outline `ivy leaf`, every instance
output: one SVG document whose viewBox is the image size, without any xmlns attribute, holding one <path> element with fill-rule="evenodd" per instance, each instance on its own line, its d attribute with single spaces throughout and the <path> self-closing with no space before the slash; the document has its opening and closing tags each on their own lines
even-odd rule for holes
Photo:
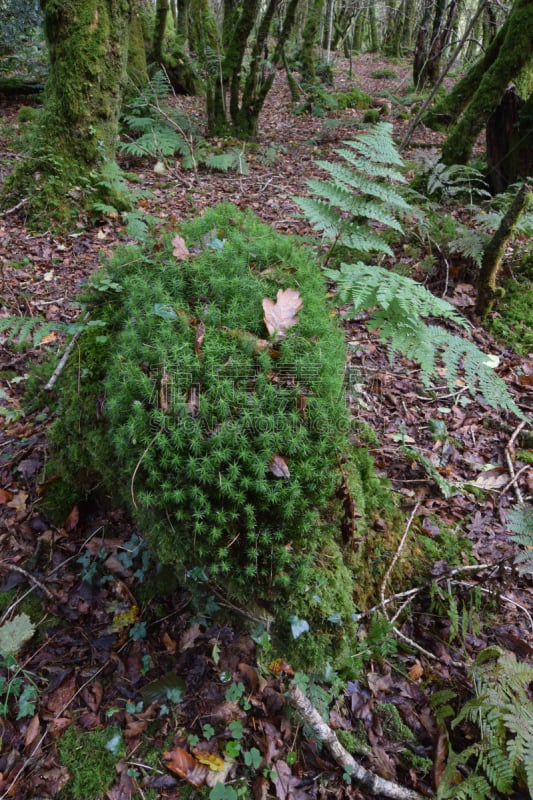
<svg viewBox="0 0 533 800">
<path fill-rule="evenodd" d="M 190 253 L 187 247 L 184 239 L 177 234 L 172 241 L 173 248 L 172 252 L 177 261 L 182 261 L 189 257 Z"/>
<path fill-rule="evenodd" d="M 35 631 L 35 626 L 31 621 L 27 614 L 21 613 L 16 616 L 10 621 L 5 622 L 0 628 L 0 652 L 2 655 L 13 654 L 19 651 L 24 644 L 32 637 Z"/>
<path fill-rule="evenodd" d="M 296 639 L 305 632 L 309 632 L 310 629 L 309 624 L 306 620 L 297 618 L 297 616 L 293 615 L 289 618 L 291 625 L 291 631 L 294 639 Z"/>
<path fill-rule="evenodd" d="M 279 339 L 283 338 L 286 334 L 289 328 L 297 324 L 298 320 L 297 313 L 302 309 L 302 300 L 298 291 L 290 288 L 283 290 L 278 290 L 276 302 L 269 298 L 264 298 L 262 302 L 264 313 L 264 320 L 269 334 Z"/>
</svg>

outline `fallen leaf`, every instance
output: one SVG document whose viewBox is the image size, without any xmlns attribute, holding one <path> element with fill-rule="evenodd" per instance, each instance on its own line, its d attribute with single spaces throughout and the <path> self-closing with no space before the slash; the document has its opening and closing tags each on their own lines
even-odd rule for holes
<svg viewBox="0 0 533 800">
<path fill-rule="evenodd" d="M 75 505 L 70 512 L 67 517 L 65 521 L 63 526 L 66 531 L 70 533 L 74 531 L 79 521 L 79 510 L 77 505 Z"/>
<path fill-rule="evenodd" d="M 195 758 L 182 748 L 176 747 L 171 751 L 167 751 L 163 753 L 163 759 L 167 768 L 185 780 L 198 790 L 204 784 L 210 768 L 204 764 L 200 764 Z"/>
<path fill-rule="evenodd" d="M 269 470 L 274 476 L 289 479 L 290 477 L 290 471 L 287 463 L 285 459 L 279 454 L 274 455 L 269 464 Z"/>
<path fill-rule="evenodd" d="M 26 510 L 26 503 L 28 496 L 28 492 L 20 491 L 15 495 L 7 503 L 7 507 L 15 509 L 16 513 L 20 513 Z"/>
<path fill-rule="evenodd" d="M 479 474 L 475 480 L 467 483 L 467 485 L 472 485 L 485 490 L 494 490 L 504 487 L 509 482 L 510 478 L 507 472 L 500 467 L 495 467 Z"/>
<path fill-rule="evenodd" d="M 224 770 L 226 766 L 224 759 L 218 755 L 219 754 L 203 751 L 198 751 L 194 751 L 197 761 L 200 763 L 208 766 L 210 770 L 218 772 Z"/>
<path fill-rule="evenodd" d="M 13 496 L 9 491 L 0 488 L 0 505 L 2 505 L 8 503 L 12 500 Z"/>
<path fill-rule="evenodd" d="M 38 714 L 35 714 L 30 722 L 26 731 L 25 740 L 25 748 L 30 747 L 35 740 L 39 734 L 40 730 L 40 722 Z"/>
<path fill-rule="evenodd" d="M 277 294 L 277 298 L 275 302 L 269 298 L 264 298 L 262 302 L 264 313 L 264 320 L 268 331 L 271 336 L 275 336 L 279 339 L 285 336 L 288 329 L 298 323 L 297 313 L 302 307 L 302 301 L 299 292 L 290 288 L 285 290 L 278 290 Z"/>
<path fill-rule="evenodd" d="M 205 324 L 200 321 L 197 326 L 194 344 L 194 348 L 196 355 L 201 356 L 202 352 L 201 349 L 201 345 L 203 341 L 205 334 Z"/>
<path fill-rule="evenodd" d="M 177 261 L 183 261 L 189 257 L 190 253 L 183 238 L 178 235 L 176 235 L 172 241 L 173 248 L 172 252 Z"/>
<path fill-rule="evenodd" d="M 416 658 L 415 662 L 409 670 L 408 674 L 410 679 L 414 681 L 418 680 L 423 676 L 424 672 L 423 666 L 420 661 Z"/>
</svg>

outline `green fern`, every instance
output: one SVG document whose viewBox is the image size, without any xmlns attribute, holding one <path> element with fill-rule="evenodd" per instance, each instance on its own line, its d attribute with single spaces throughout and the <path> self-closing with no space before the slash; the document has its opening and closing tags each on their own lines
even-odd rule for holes
<svg viewBox="0 0 533 800">
<path fill-rule="evenodd" d="M 525 416 L 514 402 L 504 383 L 495 373 L 486 356 L 469 339 L 454 335 L 442 327 L 428 324 L 427 320 L 435 318 L 448 320 L 468 331 L 468 323 L 449 303 L 434 296 L 421 285 L 407 277 L 359 260 L 354 263 L 341 263 L 339 268 L 325 270 L 326 275 L 337 283 L 340 301 L 351 301 L 355 312 L 369 312 L 368 328 L 379 331 L 380 338 L 389 345 L 392 359 L 396 351 L 420 363 L 423 381 L 427 384 L 436 373 L 437 360 L 444 364 L 447 383 L 453 392 L 459 379 L 466 382 L 471 391 L 477 389 L 490 406 L 511 411 L 521 418 Z M 402 233 L 401 215 L 413 215 L 415 210 L 398 187 L 406 181 L 402 173 L 403 163 L 392 139 L 392 125 L 379 122 L 371 131 L 361 134 L 343 148 L 336 151 L 342 163 L 319 161 L 317 165 L 330 173 L 330 180 L 309 180 L 308 184 L 313 196 L 295 198 L 314 229 L 333 242 L 332 251 L 338 243 L 366 257 L 375 252 L 393 256 L 392 248 L 382 235 L 384 230 Z M 474 182 L 475 175 L 468 173 L 468 180 Z"/>
<path fill-rule="evenodd" d="M 509 796 L 516 782 L 525 783 L 533 797 L 533 705 L 528 692 L 529 685 L 533 679 L 533 666 L 516 661 L 514 654 L 494 648 L 490 648 L 478 655 L 472 671 L 476 696 L 464 704 L 451 726 L 455 728 L 465 719 L 477 725 L 481 739 L 459 753 L 451 752 L 437 795 L 438 800 L 462 798 L 483 799 L 490 796 L 492 789 Z M 470 772 L 462 782 L 457 782 L 459 766 L 462 772 Z"/>
<path fill-rule="evenodd" d="M 46 337 L 55 332 L 66 332 L 70 327 L 69 323 L 54 322 L 45 320 L 40 317 L 15 317 L 9 316 L 0 318 L 0 334 L 6 334 L 6 341 L 10 343 L 21 344 L 30 343 L 35 347 L 42 343 Z"/>
<path fill-rule="evenodd" d="M 514 542 L 524 548 L 515 558 L 515 564 L 520 574 L 533 574 L 533 506 L 523 505 L 512 507 L 508 514 L 508 525 L 513 534 L 510 538 Z"/>
<path fill-rule="evenodd" d="M 307 182 L 313 197 L 294 197 L 313 227 L 326 238 L 362 253 L 381 252 L 392 256 L 392 250 L 382 236 L 374 231 L 373 226 L 378 225 L 401 233 L 403 229 L 399 217 L 410 208 L 409 203 L 390 184 L 403 184 L 406 180 L 399 169 L 404 165 L 392 141 L 392 125 L 383 122 L 377 124 L 371 131 L 361 134 L 353 141 L 344 142 L 345 147 L 339 149 L 335 152 L 343 162 L 318 161 L 317 165 L 331 174 L 329 180 L 311 180 Z"/>
</svg>

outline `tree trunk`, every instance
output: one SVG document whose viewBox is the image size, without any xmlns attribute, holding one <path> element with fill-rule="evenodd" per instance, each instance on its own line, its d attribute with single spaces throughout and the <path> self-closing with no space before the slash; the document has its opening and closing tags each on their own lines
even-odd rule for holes
<svg viewBox="0 0 533 800">
<path fill-rule="evenodd" d="M 443 55 L 449 43 L 457 10 L 457 0 L 451 0 L 447 5 L 446 0 L 436 0 L 431 34 L 429 37 L 429 24 L 428 11 L 425 15 L 419 30 L 414 58 L 413 75 L 415 85 L 420 88 L 428 84 L 433 85 L 438 78 Z"/>
<path fill-rule="evenodd" d="M 516 82 L 520 91 L 520 80 L 526 87 L 533 75 L 533 51 L 531 44 L 533 37 L 533 0 L 515 0 L 506 28 L 506 32 L 497 56 L 489 68 L 485 71 L 469 105 L 451 132 L 442 150 L 442 160 L 448 164 L 467 163 L 479 133 L 501 101 L 509 82 Z"/>
<path fill-rule="evenodd" d="M 501 222 L 497 230 L 485 249 L 478 281 L 478 296 L 476 310 L 479 316 L 483 318 L 487 316 L 499 294 L 497 286 L 497 278 L 501 265 L 507 243 L 513 234 L 520 217 L 529 204 L 533 195 L 530 188 L 527 184 L 523 184 L 516 195 L 510 207 Z"/>
<path fill-rule="evenodd" d="M 301 76 L 303 81 L 309 83 L 313 83 L 316 78 L 315 68 L 314 49 L 318 39 L 322 15 L 324 7 L 324 0 L 312 0 L 309 5 L 308 12 L 302 36 L 302 41 L 299 53 L 299 59 L 301 66 Z"/>
<path fill-rule="evenodd" d="M 499 31 L 486 52 L 469 70 L 465 76 L 456 84 L 450 93 L 445 96 L 425 118 L 425 123 L 431 128 L 447 127 L 458 119 L 477 90 L 484 75 L 492 66 L 498 57 L 508 30 L 508 19 Z"/>
<path fill-rule="evenodd" d="M 487 123 L 487 154 L 488 174 L 491 191 L 495 194 L 505 191 L 510 185 L 533 174 L 533 93 L 525 102 L 512 85 L 507 90 L 502 101 Z"/>
<path fill-rule="evenodd" d="M 120 109 L 127 68 L 129 33 L 132 4 L 130 0 L 40 0 L 44 15 L 44 29 L 49 55 L 49 68 L 45 94 L 45 105 L 28 159 L 22 161 L 6 183 L 4 198 L 18 194 L 29 195 L 26 208 L 29 212 L 30 223 L 47 226 L 50 219 L 62 224 L 76 213 L 74 200 L 79 194 L 79 185 L 88 185 L 104 164 L 114 161 Z M 69 196 L 69 190 L 74 187 L 75 195 Z"/>
<path fill-rule="evenodd" d="M 166 31 L 167 19 L 170 9 L 170 5 L 169 0 L 157 0 L 154 27 L 154 33 L 152 47 L 152 55 L 154 60 L 159 64 L 163 64 L 164 60 L 165 52 L 164 44 Z"/>
</svg>

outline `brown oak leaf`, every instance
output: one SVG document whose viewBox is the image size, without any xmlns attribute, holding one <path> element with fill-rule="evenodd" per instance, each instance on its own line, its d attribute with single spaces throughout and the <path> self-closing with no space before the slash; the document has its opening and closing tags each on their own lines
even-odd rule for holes
<svg viewBox="0 0 533 800">
<path fill-rule="evenodd" d="M 297 313 L 302 309 L 302 300 L 298 291 L 290 288 L 283 290 L 278 290 L 276 302 L 269 298 L 264 298 L 262 302 L 264 313 L 264 320 L 269 334 L 279 339 L 283 338 L 286 334 L 289 328 L 297 324 L 298 320 Z"/>
</svg>

